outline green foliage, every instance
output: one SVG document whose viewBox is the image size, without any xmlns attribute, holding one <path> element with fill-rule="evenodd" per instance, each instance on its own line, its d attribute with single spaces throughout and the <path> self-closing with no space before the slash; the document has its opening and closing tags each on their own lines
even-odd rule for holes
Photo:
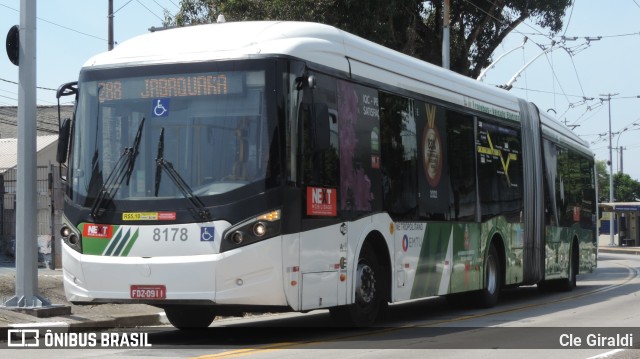
<svg viewBox="0 0 640 359">
<path fill-rule="evenodd" d="M 615 198 L 617 202 L 632 202 L 640 200 L 640 182 L 634 180 L 627 174 L 620 173 L 616 173 L 614 176 L 614 188 Z"/>
<path fill-rule="evenodd" d="M 628 174 L 620 173 L 615 173 L 613 176 L 614 190 L 614 200 L 617 202 L 629 202 L 640 201 L 640 182 L 631 178 Z M 610 202 L 609 185 L 609 167 L 607 166 L 606 161 L 596 161 L 596 169 L 598 185 L 598 195 L 600 202 Z"/>
<path fill-rule="evenodd" d="M 332 25 L 393 49 L 435 64 L 441 65 L 443 4 L 442 0 L 295 0 L 182 0 L 180 9 L 175 16 L 166 15 L 165 26 L 178 26 L 214 22 L 220 13 L 224 14 L 227 21 L 256 20 L 287 20 L 319 22 Z M 451 69 L 462 74 L 475 78 L 491 61 L 491 55 L 496 48 L 513 29 L 528 18 L 553 34 L 561 30 L 566 9 L 570 6 L 571 0 L 467 0 L 451 1 L 451 24 L 450 29 L 451 57 Z"/>
</svg>

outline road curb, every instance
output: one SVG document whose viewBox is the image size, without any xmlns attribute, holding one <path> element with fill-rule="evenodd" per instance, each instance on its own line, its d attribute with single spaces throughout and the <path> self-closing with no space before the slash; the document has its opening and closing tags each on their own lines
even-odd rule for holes
<svg viewBox="0 0 640 359">
<path fill-rule="evenodd" d="M 111 317 L 87 319 L 86 321 L 69 322 L 69 329 L 82 329 L 105 328 L 128 328 L 159 325 L 163 324 L 161 313 L 155 314 L 124 315 Z"/>
<path fill-rule="evenodd" d="M 598 250 L 599 253 L 618 254 L 623 254 L 640 255 L 640 248 L 604 248 L 600 247 Z"/>
<path fill-rule="evenodd" d="M 166 324 L 166 320 L 163 321 L 164 316 L 164 312 L 161 313 L 151 314 L 131 315 L 118 317 L 114 318 L 116 323 L 116 327 L 127 327 L 150 326 L 154 326 L 164 324 Z"/>
<path fill-rule="evenodd" d="M 63 331 L 91 331 L 92 329 L 121 328 L 131 328 L 162 325 L 168 323 L 163 312 L 154 314 L 124 315 L 120 316 L 108 317 L 86 318 L 76 317 L 72 319 L 74 321 L 64 321 L 64 317 L 62 321 L 46 322 L 29 322 L 12 324 L 8 324 L 6 327 L 0 328 L 0 341 L 6 341 L 9 329 L 39 329 L 56 328 Z"/>
</svg>

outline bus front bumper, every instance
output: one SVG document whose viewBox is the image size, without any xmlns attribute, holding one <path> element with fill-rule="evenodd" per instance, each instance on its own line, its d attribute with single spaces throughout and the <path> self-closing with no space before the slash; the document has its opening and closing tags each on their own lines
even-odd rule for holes
<svg viewBox="0 0 640 359">
<path fill-rule="evenodd" d="M 281 242 L 280 238 L 272 238 L 255 244 L 219 254 L 153 257 L 119 257 L 84 255 L 79 253 L 63 243 L 62 248 L 64 287 L 66 296 L 69 301 L 78 304 L 87 303 L 145 303 L 157 305 L 179 303 L 286 306 L 287 302 L 283 290 Z"/>
</svg>

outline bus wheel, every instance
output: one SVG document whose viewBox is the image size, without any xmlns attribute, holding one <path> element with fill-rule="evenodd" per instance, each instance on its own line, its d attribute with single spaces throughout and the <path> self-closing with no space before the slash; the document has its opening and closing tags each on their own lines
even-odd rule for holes
<svg viewBox="0 0 640 359">
<path fill-rule="evenodd" d="M 353 304 L 345 306 L 330 308 L 330 312 L 332 317 L 339 322 L 348 325 L 361 327 L 372 325 L 377 318 L 379 313 L 383 306 L 381 298 L 381 272 L 382 270 L 378 264 L 375 254 L 371 246 L 365 243 L 360 254 L 358 261 L 356 279 L 355 300 Z"/>
<path fill-rule="evenodd" d="M 575 242 L 571 250 L 571 255 L 569 259 L 568 274 L 568 278 L 560 280 L 560 290 L 567 291 L 572 291 L 574 287 L 576 287 L 577 282 L 578 262 L 579 261 L 578 256 L 577 245 Z"/>
<path fill-rule="evenodd" d="M 216 316 L 213 308 L 204 306 L 167 306 L 169 307 L 164 307 L 165 313 L 170 323 L 175 327 L 179 329 L 191 329 L 206 328 L 212 323 Z"/>
<path fill-rule="evenodd" d="M 501 271 L 498 253 L 494 245 L 491 245 L 486 261 L 485 272 L 485 287 L 480 291 L 479 305 L 486 308 L 495 306 L 497 304 L 501 288 L 501 284 L 500 275 Z"/>
</svg>

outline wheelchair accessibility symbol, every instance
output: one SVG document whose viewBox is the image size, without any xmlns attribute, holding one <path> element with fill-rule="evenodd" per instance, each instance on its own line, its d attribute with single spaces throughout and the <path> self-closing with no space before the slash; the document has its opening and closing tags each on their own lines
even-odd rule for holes
<svg viewBox="0 0 640 359">
<path fill-rule="evenodd" d="M 215 227 L 201 227 L 201 230 L 200 241 L 214 241 L 215 237 Z"/>
<path fill-rule="evenodd" d="M 170 99 L 168 98 L 160 98 L 158 99 L 153 99 L 153 102 L 152 117 L 167 117 L 169 114 L 169 109 Z"/>
</svg>

